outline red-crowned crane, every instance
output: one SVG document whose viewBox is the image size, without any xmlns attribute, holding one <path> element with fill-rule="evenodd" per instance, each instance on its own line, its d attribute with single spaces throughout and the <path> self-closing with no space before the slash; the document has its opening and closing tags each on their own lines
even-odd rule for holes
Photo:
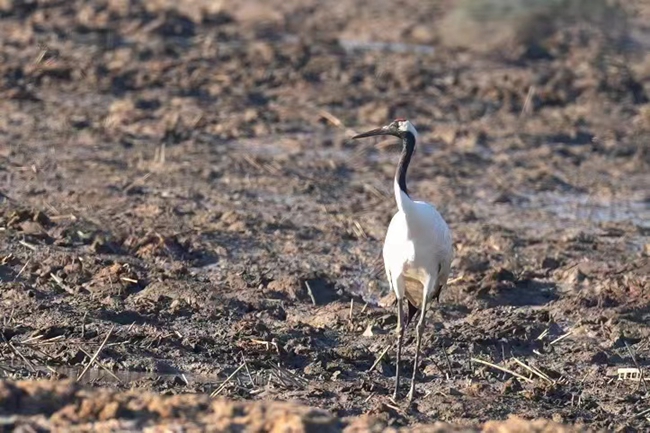
<svg viewBox="0 0 650 433">
<path fill-rule="evenodd" d="M 412 379 L 408 399 L 409 403 L 413 400 L 416 373 L 418 366 L 426 310 L 430 301 L 434 298 L 438 300 L 441 292 L 446 286 L 453 256 L 452 235 L 446 222 L 434 206 L 426 202 L 413 200 L 409 195 L 406 184 L 406 176 L 408 167 L 415 149 L 418 133 L 414 127 L 408 120 L 399 118 L 385 126 L 354 136 L 353 139 L 383 135 L 390 135 L 400 138 L 402 142 L 402 149 L 394 180 L 394 192 L 398 210 L 391 220 L 386 235 L 383 248 L 383 258 L 388 281 L 397 298 L 397 355 L 394 399 L 397 399 L 400 377 L 400 362 L 404 329 L 419 310 L 420 314 L 416 329 L 416 348 Z M 405 324 L 403 317 L 403 300 L 405 296 L 409 307 Z"/>
</svg>

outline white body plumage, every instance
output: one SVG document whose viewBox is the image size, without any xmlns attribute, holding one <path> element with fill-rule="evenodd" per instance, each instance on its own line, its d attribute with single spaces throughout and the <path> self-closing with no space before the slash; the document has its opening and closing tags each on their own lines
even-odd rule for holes
<svg viewBox="0 0 650 433">
<path fill-rule="evenodd" d="M 398 201 L 398 211 L 392 218 L 387 231 L 383 248 L 383 258 L 387 276 L 398 299 L 406 297 L 410 303 L 420 308 L 426 295 L 427 303 L 445 288 L 450 271 L 453 254 L 452 236 L 449 227 L 435 207 L 423 201 L 413 201 L 395 184 L 395 193 Z"/>
</svg>

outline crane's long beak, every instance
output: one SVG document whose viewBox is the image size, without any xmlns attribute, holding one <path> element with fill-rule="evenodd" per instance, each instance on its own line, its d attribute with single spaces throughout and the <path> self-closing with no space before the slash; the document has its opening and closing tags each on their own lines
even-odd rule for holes
<svg viewBox="0 0 650 433">
<path fill-rule="evenodd" d="M 356 135 L 351 139 L 355 139 L 374 136 L 385 135 L 389 135 L 388 128 L 385 126 L 378 128 Z"/>
</svg>

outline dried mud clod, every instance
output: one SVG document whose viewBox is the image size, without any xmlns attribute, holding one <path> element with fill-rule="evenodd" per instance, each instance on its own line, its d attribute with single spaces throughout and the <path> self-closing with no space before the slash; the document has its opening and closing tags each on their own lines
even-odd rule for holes
<svg viewBox="0 0 650 433">
<path fill-rule="evenodd" d="M 124 298 L 136 292 L 146 285 L 132 268 L 129 264 L 114 263 L 104 267 L 94 274 L 90 281 L 84 285 L 85 289 L 95 296 L 118 296 Z"/>
<path fill-rule="evenodd" d="M 148 393 L 120 392 L 106 389 L 87 390 L 70 382 L 16 382 L 2 381 L 0 385 L 0 414 L 21 415 L 8 422 L 14 428 L 28 428 L 36 426 L 47 429 L 75 428 L 80 431 L 117 431 L 137 425 L 141 428 L 194 428 L 218 431 L 227 431 L 244 428 L 248 431 L 263 432 L 287 431 L 298 432 L 339 432 L 352 433 L 369 431 L 386 432 L 406 432 L 432 431 L 440 433 L 542 432 L 547 433 L 580 433 L 589 431 L 579 427 L 570 427 L 546 420 L 527 421 L 513 416 L 506 421 L 489 421 L 480 429 L 457 428 L 441 422 L 431 425 L 397 429 L 387 426 L 385 419 L 380 413 L 393 410 L 390 404 L 375 414 L 341 419 L 324 410 L 293 403 L 275 402 L 236 402 L 221 398 L 211 399 L 205 394 L 193 394 L 164 396 Z"/>
</svg>

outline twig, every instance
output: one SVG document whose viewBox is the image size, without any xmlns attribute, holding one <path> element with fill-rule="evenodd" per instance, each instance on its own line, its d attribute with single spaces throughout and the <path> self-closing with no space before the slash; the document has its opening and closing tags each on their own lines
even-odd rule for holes
<svg viewBox="0 0 650 433">
<path fill-rule="evenodd" d="M 84 312 L 84 315 L 82 319 L 81 334 L 81 338 L 85 338 L 85 327 L 87 315 L 88 311 Z"/>
<path fill-rule="evenodd" d="M 4 371 L 4 372 L 12 374 L 16 373 L 16 370 L 14 369 L 12 369 L 7 366 L 0 365 L 0 370 Z"/>
<path fill-rule="evenodd" d="M 127 193 L 138 184 L 143 182 L 153 175 L 153 172 L 149 172 L 144 175 L 140 177 L 135 179 L 135 180 L 128 184 L 123 188 L 123 193 Z"/>
<path fill-rule="evenodd" d="M 547 375 L 536 369 L 531 366 L 528 365 L 521 361 L 517 358 L 513 358 L 517 364 L 518 364 L 533 374 L 541 378 L 542 379 L 547 381 L 552 384 L 553 380 L 548 377 Z"/>
<path fill-rule="evenodd" d="M 65 284 L 63 282 L 60 277 L 56 276 L 54 273 L 50 273 L 51 278 L 59 287 L 65 291 L 70 294 L 75 295 L 75 292 L 69 287 Z"/>
<path fill-rule="evenodd" d="M 9 318 L 4 321 L 6 326 L 12 323 L 14 319 L 15 309 L 16 308 L 12 308 L 11 312 L 9 316 Z"/>
<path fill-rule="evenodd" d="M 353 313 L 354 304 L 354 300 L 353 297 L 350 301 L 349 319 L 351 321 L 352 321 Z"/>
<path fill-rule="evenodd" d="M 522 375 L 512 371 L 504 367 L 476 358 L 471 358 L 472 361 L 475 362 L 494 368 L 506 373 L 510 374 L 516 377 L 531 383 L 535 382 L 531 379 Z"/>
<path fill-rule="evenodd" d="M 24 345 L 30 348 L 31 350 L 36 352 L 42 355 L 50 360 L 54 360 L 55 358 L 51 356 L 39 349 L 32 346 L 37 343 L 32 343 L 34 344 L 30 344 Z"/>
<path fill-rule="evenodd" d="M 273 374 L 281 383 L 286 389 L 290 385 L 296 387 L 305 386 L 308 382 L 308 380 L 304 378 L 299 376 L 292 372 L 278 365 L 267 363 L 270 368 L 274 370 Z"/>
<path fill-rule="evenodd" d="M 305 280 L 305 284 L 308 291 L 308 293 L 314 306 L 317 305 L 316 302 L 314 295 L 310 286 L 308 282 L 306 281 Z"/>
<path fill-rule="evenodd" d="M 344 126 L 342 121 L 338 118 L 332 114 L 322 109 L 320 110 L 319 111 L 319 115 L 328 121 L 333 125 L 338 127 L 342 127 Z"/>
<path fill-rule="evenodd" d="M 649 413 L 650 413 L 650 408 L 648 409 L 646 409 L 636 414 L 631 416 L 630 419 L 632 419 L 640 417 L 645 415 Z"/>
<path fill-rule="evenodd" d="M 384 200 L 389 196 L 383 192 L 373 185 L 371 184 L 365 183 L 364 185 L 364 189 L 365 189 L 376 197 L 381 200 Z M 369 211 L 374 210 L 375 206 L 373 206 L 366 210 Z"/>
<path fill-rule="evenodd" d="M 243 160 L 254 168 L 260 171 L 264 171 L 264 167 L 259 163 L 252 157 L 249 155 L 243 155 L 242 158 Z M 279 174 L 276 172 L 271 172 L 271 174 Z M 270 168 L 273 169 L 273 167 Z"/>
<path fill-rule="evenodd" d="M 531 85 L 528 90 L 527 95 L 520 113 L 520 117 L 524 115 L 529 113 L 532 99 L 536 91 L 535 85 Z"/>
<path fill-rule="evenodd" d="M 277 342 L 272 340 L 272 341 L 259 340 L 251 338 L 251 340 L 250 341 L 256 344 L 266 345 L 266 350 L 268 350 L 271 345 L 275 348 L 277 353 L 279 354 L 280 352 L 280 348 Z"/>
<path fill-rule="evenodd" d="M 123 281 L 129 282 L 135 284 L 139 283 L 137 282 L 139 281 L 131 278 L 125 277 L 124 277 L 119 278 Z"/>
<path fill-rule="evenodd" d="M 550 345 L 553 345 L 561 341 L 566 338 L 572 334 L 572 331 L 570 331 L 565 334 L 550 342 Z"/>
<path fill-rule="evenodd" d="M 389 349 L 390 347 L 390 345 L 386 347 L 386 348 L 379 356 L 375 361 L 371 367 L 368 371 L 369 372 L 373 370 L 379 363 L 385 355 Z"/>
<path fill-rule="evenodd" d="M 24 271 L 31 261 L 31 258 L 29 258 L 22 267 L 14 278 L 14 281 L 16 281 Z"/>
<path fill-rule="evenodd" d="M 41 340 L 43 336 L 41 334 L 37 335 L 32 337 L 32 336 L 23 341 L 21 341 L 21 344 L 26 345 L 24 344 L 29 344 L 36 341 Z"/>
<path fill-rule="evenodd" d="M 111 370 L 102 363 L 98 361 L 95 361 L 95 363 L 112 377 L 120 383 L 124 383 L 120 380 L 118 376 L 114 374 Z M 81 350 L 86 356 L 91 357 L 91 355 L 86 351 L 82 348 L 80 346 L 79 350 Z"/>
<path fill-rule="evenodd" d="M 64 335 L 60 335 L 44 340 L 40 341 L 39 344 L 48 344 L 52 343 L 57 342 L 66 338 Z"/>
<path fill-rule="evenodd" d="M 546 328 L 537 338 L 537 340 L 541 340 L 547 335 L 548 335 L 550 328 Z"/>
<path fill-rule="evenodd" d="M 396 404 L 392 398 L 392 397 L 390 398 L 391 402 L 395 403 L 394 405 L 389 403 L 384 403 L 386 406 L 394 410 L 399 413 L 402 413 L 402 411 Z"/>
<path fill-rule="evenodd" d="M 36 246 L 22 240 L 17 241 L 22 245 L 33 251 L 36 251 L 37 249 L 37 247 Z"/>
<path fill-rule="evenodd" d="M 241 354 L 243 363 L 244 363 L 245 368 L 251 384 L 251 386 L 255 387 L 255 383 L 253 379 L 249 369 L 245 358 L 243 352 Z"/>
<path fill-rule="evenodd" d="M 345 126 L 345 124 L 339 118 L 335 116 L 331 113 L 325 110 L 322 109 L 318 110 L 318 115 L 319 115 L 330 123 L 334 126 L 341 128 L 346 130 L 346 134 L 355 135 L 358 133 L 353 129 Z"/>
<path fill-rule="evenodd" d="M 364 239 L 367 238 L 367 235 L 365 231 L 361 225 L 357 220 L 352 220 L 353 224 L 356 228 L 358 232 L 358 234 L 356 233 L 354 234 Z"/>
<path fill-rule="evenodd" d="M 48 52 L 48 48 L 44 47 L 46 48 L 41 48 L 38 55 L 34 60 L 33 63 L 37 65 L 41 63 Z"/>
<path fill-rule="evenodd" d="M 445 376 L 448 380 L 451 379 L 449 372 L 445 372 L 435 360 L 435 359 L 432 358 L 430 359 L 433 364 L 440 373 Z"/>
<path fill-rule="evenodd" d="M 7 340 L 4 334 L 0 332 L 0 334 L 2 338 L 12 351 L 15 354 L 21 358 L 29 368 L 32 372 L 36 372 L 36 370 L 32 363 L 19 351 L 17 349 L 11 342 Z"/>
<path fill-rule="evenodd" d="M 49 219 L 55 221 L 67 219 L 73 220 L 73 221 L 77 219 L 77 217 L 76 216 L 72 214 L 67 214 L 69 215 L 59 215 L 49 216 Z"/>
<path fill-rule="evenodd" d="M 589 376 L 590 378 L 591 374 L 593 374 L 595 370 L 593 369 L 591 369 L 585 374 L 580 382 L 581 387 Z"/>
<path fill-rule="evenodd" d="M 114 328 L 114 324 L 109 331 L 101 344 L 88 363 L 80 374 L 75 381 L 79 382 L 90 368 L 95 361 L 106 344 L 108 340 L 111 335 Z"/>
<path fill-rule="evenodd" d="M 635 366 L 639 372 L 640 376 L 639 377 L 639 381 L 643 384 L 645 392 L 646 391 L 647 393 L 647 386 L 645 382 L 645 380 L 643 376 L 643 371 L 640 367 L 637 361 L 635 356 L 626 340 L 623 340 L 626 348 Z"/>
<path fill-rule="evenodd" d="M 449 379 L 453 377 L 453 371 L 450 359 L 447 353 L 446 349 L 443 348 L 443 354 L 444 354 L 449 371 L 448 376 L 449 374 Z"/>
<path fill-rule="evenodd" d="M 220 394 L 221 392 L 230 381 L 241 369 L 245 367 L 245 362 L 244 362 L 232 373 L 228 376 L 218 389 L 217 389 L 209 396 L 214 397 Z"/>
</svg>

